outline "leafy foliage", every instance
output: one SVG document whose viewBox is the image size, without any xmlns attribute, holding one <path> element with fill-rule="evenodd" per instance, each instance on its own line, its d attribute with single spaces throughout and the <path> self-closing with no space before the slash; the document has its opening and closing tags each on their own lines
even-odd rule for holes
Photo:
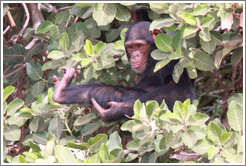
<svg viewBox="0 0 246 166">
<path fill-rule="evenodd" d="M 85 3 L 41 4 L 41 8 L 33 8 L 32 4 L 3 3 L 3 74 L 3 141 L 3 158 L 6 163 L 113 163 L 126 162 L 184 162 L 239 163 L 243 162 L 243 74 L 243 3 L 202 3 L 198 4 L 160 3 Z M 52 100 L 53 90 L 52 75 L 62 76 L 61 66 L 76 67 L 78 76 L 73 82 L 84 84 L 91 82 L 99 82 L 116 85 L 131 86 L 135 84 L 138 79 L 131 69 L 126 56 L 124 46 L 124 34 L 131 23 L 131 14 L 137 8 L 145 8 L 148 12 L 149 17 L 152 21 L 150 29 L 161 28 L 166 32 L 157 36 L 155 40 L 158 49 L 153 51 L 151 57 L 159 61 L 155 67 L 154 72 L 158 71 L 171 61 L 178 60 L 173 72 L 173 81 L 178 82 L 182 73 L 186 70 L 190 78 L 195 79 L 198 100 L 191 104 L 188 99 L 184 102 L 176 101 L 172 113 L 167 107 L 164 101 L 160 104 L 153 100 L 142 104 L 138 99 L 135 103 L 133 120 L 105 124 L 100 120 L 96 111 L 87 106 L 75 105 L 60 105 Z M 27 4 L 32 21 L 25 24 L 27 12 L 23 10 Z M 137 150 L 139 153 L 130 153 L 125 157 L 125 147 L 130 150 Z M 127 144 L 123 141 L 128 137 L 126 131 L 132 135 L 132 139 Z"/>
</svg>

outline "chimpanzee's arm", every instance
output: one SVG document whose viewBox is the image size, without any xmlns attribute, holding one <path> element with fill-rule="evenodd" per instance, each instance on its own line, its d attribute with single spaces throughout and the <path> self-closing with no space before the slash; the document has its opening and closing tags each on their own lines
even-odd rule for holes
<svg viewBox="0 0 246 166">
<path fill-rule="evenodd" d="M 156 89 L 156 90 L 144 94 L 123 102 L 118 102 L 114 101 L 107 103 L 110 107 L 106 109 L 99 104 L 96 99 L 92 98 L 92 103 L 95 109 L 99 112 L 101 119 L 105 122 L 109 122 L 121 119 L 126 117 L 127 116 L 132 117 L 134 112 L 133 109 L 134 102 L 138 99 L 143 103 L 147 102 L 149 100 L 155 100 L 159 103 L 160 103 L 164 100 L 167 105 L 171 111 L 173 106 L 176 100 L 177 101 L 178 100 L 182 102 L 186 100 L 187 99 L 195 99 L 194 90 L 193 88 L 177 87 L 179 86 L 173 85 L 168 85 Z"/>
<path fill-rule="evenodd" d="M 104 85 L 100 84 L 100 85 L 96 84 L 82 85 L 70 86 L 71 81 L 75 72 L 74 68 L 63 67 L 64 75 L 60 82 L 55 75 L 53 78 L 53 81 L 55 85 L 55 90 L 53 96 L 53 100 L 56 102 L 63 104 L 77 104 L 75 103 L 91 104 L 91 98 L 94 98 L 101 106 L 106 107 L 108 106 L 108 102 L 113 101 L 121 102 L 122 101 L 128 100 L 132 98 L 136 99 L 138 95 L 139 96 L 143 93 L 142 89 L 141 91 L 136 89 L 126 88 L 120 86 Z"/>
</svg>

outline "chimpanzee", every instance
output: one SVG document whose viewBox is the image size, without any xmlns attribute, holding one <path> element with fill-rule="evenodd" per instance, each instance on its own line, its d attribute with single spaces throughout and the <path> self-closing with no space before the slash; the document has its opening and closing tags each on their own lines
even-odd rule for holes
<svg viewBox="0 0 246 166">
<path fill-rule="evenodd" d="M 135 71 L 142 74 L 142 78 L 140 82 L 134 86 L 130 88 L 119 86 L 100 84 L 94 84 L 70 86 L 75 70 L 74 68 L 63 67 L 64 75 L 60 82 L 57 77 L 53 75 L 53 81 L 55 86 L 55 90 L 53 96 L 53 101 L 64 104 L 72 104 L 76 103 L 93 104 L 94 108 L 99 112 L 101 119 L 105 122 L 109 122 L 121 119 L 127 116 L 133 116 L 133 108 L 134 102 L 139 98 L 141 102 L 145 102 L 149 100 L 155 100 L 160 103 L 164 100 L 172 111 L 173 104 L 176 100 L 183 101 L 187 99 L 195 99 L 195 95 L 193 81 L 188 76 L 186 71 L 182 74 L 178 84 L 174 83 L 172 77 L 173 69 L 178 60 L 171 62 L 163 68 L 155 73 L 153 71 L 157 61 L 150 56 L 151 52 L 156 48 L 154 41 L 156 35 L 163 32 L 160 30 L 156 29 L 151 32 L 149 30 L 150 22 L 145 21 L 141 21 L 131 27 L 125 35 L 125 49 L 132 68 Z"/>
</svg>

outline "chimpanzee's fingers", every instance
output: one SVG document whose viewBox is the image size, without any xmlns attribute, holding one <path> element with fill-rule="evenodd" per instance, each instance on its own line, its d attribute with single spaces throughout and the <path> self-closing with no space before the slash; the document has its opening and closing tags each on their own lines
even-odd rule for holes
<svg viewBox="0 0 246 166">
<path fill-rule="evenodd" d="M 108 111 L 106 110 L 98 104 L 96 100 L 93 98 L 92 97 L 91 101 L 94 107 L 99 113 L 101 117 L 105 117 L 104 116 L 105 111 Z"/>
<path fill-rule="evenodd" d="M 55 75 L 51 78 L 53 79 L 53 84 L 56 85 L 59 83 L 58 77 Z"/>
<path fill-rule="evenodd" d="M 68 67 L 64 66 L 62 68 L 63 73 L 65 74 L 68 69 Z"/>
<path fill-rule="evenodd" d="M 108 102 L 108 106 L 112 107 L 113 106 L 118 104 L 120 102 L 112 101 L 110 102 Z"/>
</svg>

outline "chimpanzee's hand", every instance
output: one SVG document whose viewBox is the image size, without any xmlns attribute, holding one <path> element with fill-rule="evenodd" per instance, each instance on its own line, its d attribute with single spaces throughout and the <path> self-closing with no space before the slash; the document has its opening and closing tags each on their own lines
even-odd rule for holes
<svg viewBox="0 0 246 166">
<path fill-rule="evenodd" d="M 122 102 L 118 102 L 114 101 L 108 102 L 109 109 L 106 109 L 99 105 L 95 99 L 93 98 L 92 97 L 91 101 L 95 109 L 97 110 L 101 117 L 102 121 L 107 122 L 114 121 L 112 120 L 117 120 L 124 117 L 126 112 L 126 111 L 123 110 L 128 110 L 133 108 L 128 104 Z"/>
<path fill-rule="evenodd" d="M 53 77 L 53 84 L 56 86 L 54 87 L 58 86 L 62 86 L 62 88 L 64 88 L 68 86 L 68 84 L 69 86 L 71 82 L 75 72 L 75 69 L 73 68 L 66 67 L 62 67 L 62 70 L 64 74 L 62 79 L 61 80 L 60 82 L 55 74 Z"/>
</svg>

